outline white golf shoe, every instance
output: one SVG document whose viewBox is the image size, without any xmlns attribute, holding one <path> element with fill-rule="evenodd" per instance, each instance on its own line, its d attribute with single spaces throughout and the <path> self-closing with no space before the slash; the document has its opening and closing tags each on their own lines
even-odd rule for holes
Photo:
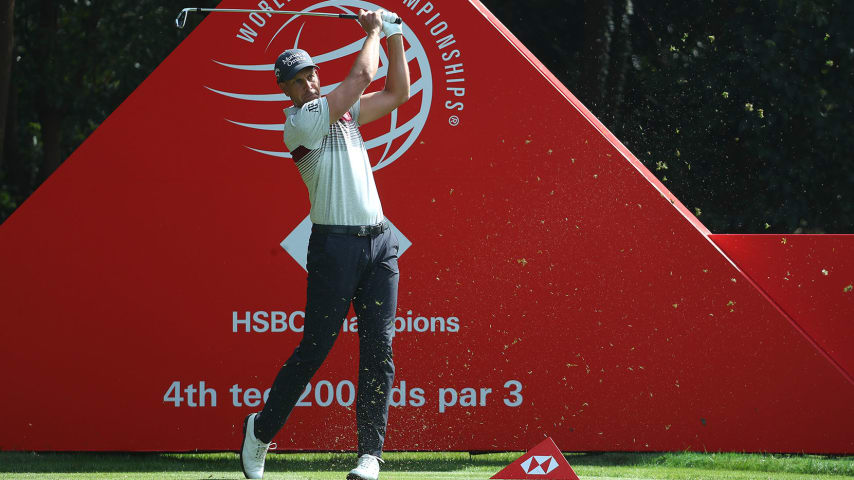
<svg viewBox="0 0 854 480">
<path fill-rule="evenodd" d="M 240 456 L 241 464 L 244 475 L 248 479 L 260 479 L 263 477 L 266 454 L 271 444 L 262 442 L 255 437 L 254 430 L 254 423 L 257 412 L 247 416 L 244 422 L 244 436 Z"/>
<path fill-rule="evenodd" d="M 379 463 L 383 461 L 374 455 L 365 454 L 359 457 L 357 465 L 347 476 L 347 480 L 377 480 L 379 475 Z"/>
</svg>

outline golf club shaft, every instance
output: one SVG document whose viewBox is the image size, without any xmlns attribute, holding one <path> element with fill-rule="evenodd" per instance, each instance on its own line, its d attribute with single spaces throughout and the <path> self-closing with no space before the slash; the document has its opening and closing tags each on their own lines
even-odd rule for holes
<svg viewBox="0 0 854 480">
<path fill-rule="evenodd" d="M 176 27 L 183 28 L 186 23 L 188 12 L 205 12 L 228 13 L 253 13 L 276 14 L 298 15 L 324 17 L 351 19 L 358 19 L 358 16 L 354 14 L 343 14 L 316 12 L 294 11 L 277 10 L 255 9 L 230 9 L 210 8 L 193 7 L 186 8 L 181 11 L 176 19 Z M 401 20 L 398 18 L 395 23 L 401 23 Z"/>
</svg>

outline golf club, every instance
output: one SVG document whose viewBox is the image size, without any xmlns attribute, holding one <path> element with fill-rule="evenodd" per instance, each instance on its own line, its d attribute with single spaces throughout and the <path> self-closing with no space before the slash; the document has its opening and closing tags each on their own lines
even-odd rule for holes
<svg viewBox="0 0 854 480">
<path fill-rule="evenodd" d="M 192 7 L 185 8 L 180 12 L 175 21 L 177 27 L 182 29 L 186 25 L 187 17 L 189 12 L 205 12 L 228 13 L 253 13 L 276 14 L 299 15 L 336 18 L 353 19 L 358 19 L 358 16 L 354 14 L 342 14 L 315 12 L 294 11 L 255 9 L 229 9 L 209 8 Z M 394 23 L 400 24 L 402 20 L 398 17 Z"/>
</svg>

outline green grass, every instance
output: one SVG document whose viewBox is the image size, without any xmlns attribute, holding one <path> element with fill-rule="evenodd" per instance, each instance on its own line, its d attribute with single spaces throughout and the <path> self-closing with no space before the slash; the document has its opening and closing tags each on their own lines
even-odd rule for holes
<svg viewBox="0 0 854 480">
<path fill-rule="evenodd" d="M 761 480 L 854 479 L 854 456 L 789 455 L 679 452 L 675 453 L 601 453 L 567 454 L 566 458 L 581 479 L 612 479 L 619 478 L 687 480 Z M 135 453 L 50 453 L 0 452 L 0 479 L 131 479 L 135 480 L 186 479 L 201 480 L 242 479 L 235 453 L 197 453 L 175 454 Z M 424 452 L 388 452 L 381 480 L 485 480 L 519 457 L 523 452 L 483 454 Z M 281 454 L 272 453 L 268 456 L 266 480 L 342 480 L 355 461 L 355 455 L 339 453 Z"/>
</svg>

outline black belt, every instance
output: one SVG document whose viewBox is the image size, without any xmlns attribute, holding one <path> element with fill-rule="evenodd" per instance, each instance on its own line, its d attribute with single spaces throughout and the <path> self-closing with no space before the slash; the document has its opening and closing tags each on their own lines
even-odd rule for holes
<svg viewBox="0 0 854 480">
<path fill-rule="evenodd" d="M 390 224 L 386 220 L 374 225 L 354 226 L 313 224 L 312 228 L 312 232 L 325 233 L 352 235 L 360 237 L 375 237 L 390 229 Z"/>
</svg>

